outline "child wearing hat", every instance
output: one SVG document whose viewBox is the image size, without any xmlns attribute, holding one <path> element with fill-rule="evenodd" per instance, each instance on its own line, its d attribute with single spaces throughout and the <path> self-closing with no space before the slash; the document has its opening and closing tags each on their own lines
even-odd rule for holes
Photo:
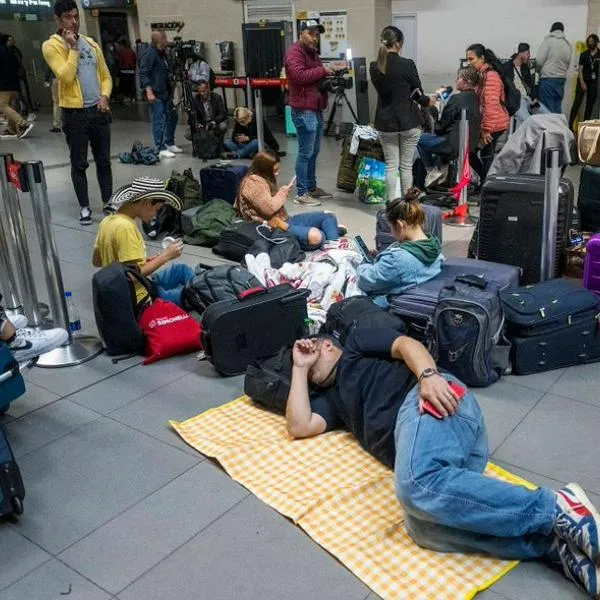
<svg viewBox="0 0 600 600">
<path fill-rule="evenodd" d="M 160 268 L 181 256 L 183 249 L 183 242 L 178 240 L 170 245 L 158 255 L 147 258 L 145 242 L 135 220 L 149 223 L 164 205 L 168 204 L 181 211 L 181 203 L 178 197 L 166 190 L 163 180 L 151 177 L 137 177 L 132 183 L 117 190 L 110 199 L 109 204 L 116 212 L 104 218 L 100 225 L 95 243 L 92 262 L 95 267 L 104 267 L 116 261 L 139 267 L 141 274 L 151 278 L 156 287 L 157 296 L 181 306 L 181 291 L 194 274 L 192 267 L 182 263 L 170 264 L 159 272 Z M 135 283 L 137 303 L 146 302 L 148 295 L 146 290 L 141 284 Z"/>
</svg>

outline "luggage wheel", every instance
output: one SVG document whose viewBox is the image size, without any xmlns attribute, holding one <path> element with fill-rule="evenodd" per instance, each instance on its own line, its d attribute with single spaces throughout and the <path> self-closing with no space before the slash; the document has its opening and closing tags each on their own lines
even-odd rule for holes
<svg viewBox="0 0 600 600">
<path fill-rule="evenodd" d="M 23 514 L 24 510 L 23 501 L 19 496 L 16 496 L 11 498 L 11 504 L 13 511 L 14 515 L 19 516 Z"/>
</svg>

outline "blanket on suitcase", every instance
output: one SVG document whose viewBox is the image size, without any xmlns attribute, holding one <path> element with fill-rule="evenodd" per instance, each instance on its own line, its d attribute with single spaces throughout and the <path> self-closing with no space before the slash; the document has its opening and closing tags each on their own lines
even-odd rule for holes
<svg viewBox="0 0 600 600">
<path fill-rule="evenodd" d="M 266 503 L 301 527 L 316 542 L 333 555 L 382 598 L 400 600 L 461 600 L 473 598 L 477 592 L 489 587 L 517 565 L 518 561 L 506 561 L 473 555 L 435 553 L 418 547 L 409 537 L 404 527 L 402 511 L 394 492 L 393 473 L 360 447 L 357 441 L 347 432 L 335 431 L 311 439 L 291 441 L 287 434 L 283 417 L 258 408 L 248 397 L 242 397 L 226 405 L 210 410 L 184 422 L 171 421 L 170 425 L 191 446 L 205 455 L 217 459 L 230 476 Z M 490 463 L 486 474 L 518 484 L 534 486 Z"/>
</svg>

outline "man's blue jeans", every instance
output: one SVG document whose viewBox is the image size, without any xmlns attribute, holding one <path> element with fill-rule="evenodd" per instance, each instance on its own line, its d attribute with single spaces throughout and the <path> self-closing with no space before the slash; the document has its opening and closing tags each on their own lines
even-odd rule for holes
<svg viewBox="0 0 600 600">
<path fill-rule="evenodd" d="M 456 414 L 441 421 L 427 414 L 419 415 L 419 389 L 417 385 L 408 395 L 399 412 L 395 431 L 396 451 L 395 474 L 397 495 L 405 510 L 407 531 L 419 546 L 442 552 L 480 552 L 507 559 L 532 559 L 547 555 L 553 539 L 556 498 L 555 492 L 544 487 L 534 491 L 484 476 L 483 472 L 488 460 L 487 435 L 482 413 L 474 396 L 469 391 L 464 397 Z M 457 379 L 445 374 L 444 376 L 464 387 Z"/>
<path fill-rule="evenodd" d="M 339 236 L 337 217 L 332 213 L 320 211 L 300 214 L 289 217 L 287 222 L 289 227 L 288 232 L 295 236 L 299 241 L 301 248 L 306 251 L 314 250 L 320 248 L 326 240 L 337 240 Z M 309 244 L 308 237 L 309 230 L 313 227 L 319 229 L 322 234 L 322 239 L 320 244 L 314 245 Z"/>
<path fill-rule="evenodd" d="M 246 144 L 239 144 L 234 141 L 230 139 L 228 140 L 224 140 L 224 145 L 227 149 L 229 151 L 236 154 L 240 158 L 249 158 L 258 152 L 258 140 L 256 139 L 252 140 Z"/>
<path fill-rule="evenodd" d="M 151 105 L 152 131 L 155 148 L 158 151 L 164 150 L 168 146 L 174 145 L 174 138 L 175 130 L 178 120 L 178 116 L 171 99 L 165 100 L 157 99 Z"/>
<path fill-rule="evenodd" d="M 320 148 L 323 125 L 323 117 L 321 111 L 304 110 L 298 110 L 292 109 L 292 119 L 297 131 L 298 147 L 298 151 L 295 169 L 297 190 L 298 196 L 302 196 L 309 192 L 314 190 L 317 186 L 316 177 L 316 163 Z"/>
<path fill-rule="evenodd" d="M 192 267 L 182 263 L 176 263 L 168 266 L 162 270 L 153 274 L 151 278 L 155 285 L 159 297 L 164 300 L 170 301 L 181 307 L 181 296 L 183 288 L 187 282 L 191 280 L 194 276 L 194 271 Z"/>
<path fill-rule="evenodd" d="M 539 83 L 538 94 L 539 101 L 552 113 L 562 114 L 562 103 L 564 94 L 566 79 L 564 78 L 542 78 Z"/>
<path fill-rule="evenodd" d="M 417 147 L 417 150 L 426 168 L 431 168 L 437 165 L 434 156 L 437 150 L 444 149 L 447 145 L 447 141 L 445 137 L 432 134 L 430 133 L 425 132 L 421 133 Z"/>
</svg>

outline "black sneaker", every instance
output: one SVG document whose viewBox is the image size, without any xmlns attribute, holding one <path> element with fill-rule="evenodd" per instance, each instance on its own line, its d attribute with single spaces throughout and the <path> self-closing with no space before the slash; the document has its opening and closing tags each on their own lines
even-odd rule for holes
<svg viewBox="0 0 600 600">
<path fill-rule="evenodd" d="M 79 220 L 80 224 L 85 225 L 91 225 L 92 221 L 91 216 L 92 213 L 89 207 L 82 207 L 80 210 L 80 215 Z"/>
<path fill-rule="evenodd" d="M 104 204 L 103 209 L 103 214 L 107 216 L 115 213 L 116 212 L 113 206 L 109 204 Z"/>
</svg>

